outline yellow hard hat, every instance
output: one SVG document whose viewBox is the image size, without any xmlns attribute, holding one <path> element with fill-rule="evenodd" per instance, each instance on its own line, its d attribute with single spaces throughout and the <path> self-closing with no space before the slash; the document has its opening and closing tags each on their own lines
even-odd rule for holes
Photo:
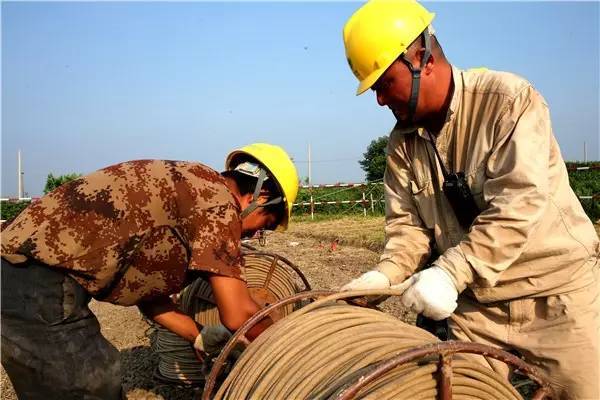
<svg viewBox="0 0 600 400">
<path fill-rule="evenodd" d="M 408 46 L 429 26 L 435 15 L 413 0 L 370 0 L 355 12 L 345 24 L 343 34 L 346 56 L 351 69 L 359 81 L 357 95 L 361 94 L 370 88 L 396 59 L 407 50 Z"/>
<path fill-rule="evenodd" d="M 226 170 L 230 170 L 236 168 L 235 158 L 241 155 L 248 155 L 255 159 L 259 162 L 267 169 L 269 174 L 275 179 L 283 197 L 283 202 L 285 206 L 285 216 L 283 222 L 282 220 L 277 229 L 286 230 L 291 216 L 292 206 L 296 198 L 298 191 L 298 184 L 299 180 L 296 168 L 291 159 L 285 150 L 279 146 L 265 143 L 254 143 L 232 151 L 227 157 L 225 165 Z"/>
</svg>

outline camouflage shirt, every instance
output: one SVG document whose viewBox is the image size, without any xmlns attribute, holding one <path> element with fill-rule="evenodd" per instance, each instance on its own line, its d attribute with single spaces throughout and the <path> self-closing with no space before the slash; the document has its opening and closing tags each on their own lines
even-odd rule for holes
<svg viewBox="0 0 600 400">
<path fill-rule="evenodd" d="M 2 258 L 17 264 L 26 261 L 27 257 L 65 271 L 82 285 L 94 297 L 117 304 L 130 305 L 159 296 L 178 292 L 185 283 L 188 270 L 203 271 L 245 280 L 240 247 L 241 231 L 240 207 L 219 173 L 201 164 L 181 161 L 139 160 L 113 165 L 63 185 L 27 208 L 2 232 Z"/>
</svg>

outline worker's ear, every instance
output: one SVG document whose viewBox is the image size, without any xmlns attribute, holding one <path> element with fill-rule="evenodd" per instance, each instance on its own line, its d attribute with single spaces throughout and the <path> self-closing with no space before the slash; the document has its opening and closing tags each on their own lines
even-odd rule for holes
<svg viewBox="0 0 600 400">
<path fill-rule="evenodd" d="M 259 204 L 263 204 L 269 201 L 270 196 L 271 196 L 270 192 L 266 190 L 262 190 L 259 195 Z"/>
<path fill-rule="evenodd" d="M 427 62 L 423 69 L 422 68 L 421 74 L 430 75 L 433 70 L 436 61 L 435 56 L 431 53 Z M 421 60 L 425 55 L 425 50 L 426 49 L 422 48 L 421 49 L 417 51 L 416 56 L 418 64 L 419 65 L 421 64 Z"/>
<path fill-rule="evenodd" d="M 251 193 L 247 193 L 243 195 L 242 195 L 239 197 L 240 203 L 242 210 L 246 208 L 252 202 L 253 198 L 253 194 Z"/>
</svg>

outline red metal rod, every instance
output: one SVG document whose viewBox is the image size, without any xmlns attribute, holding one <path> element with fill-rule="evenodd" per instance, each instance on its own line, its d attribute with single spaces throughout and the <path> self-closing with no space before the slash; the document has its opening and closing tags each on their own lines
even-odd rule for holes
<svg viewBox="0 0 600 400">
<path fill-rule="evenodd" d="M 546 398 L 552 398 L 550 388 L 546 387 L 542 387 L 538 388 L 534 394 L 534 395 L 531 400 L 543 400 Z"/>
<path fill-rule="evenodd" d="M 299 268 L 293 263 L 286 258 L 274 253 L 259 251 L 253 251 L 248 254 L 259 255 L 263 255 L 271 257 L 276 257 L 282 261 L 294 270 L 302 281 L 305 287 L 305 291 L 311 291 L 311 286 L 305 276 Z"/>
<path fill-rule="evenodd" d="M 551 392 L 549 384 L 547 382 L 536 369 L 517 357 L 505 351 L 489 346 L 477 343 L 458 342 L 454 341 L 448 341 L 449 342 L 434 343 L 415 348 L 404 352 L 387 360 L 382 361 L 373 371 L 364 376 L 362 376 L 352 385 L 343 391 L 337 398 L 339 400 L 350 400 L 364 387 L 399 365 L 432 355 L 437 354 L 448 357 L 455 353 L 469 353 L 478 354 L 494 358 L 513 366 L 541 386 L 536 395 L 541 395 L 538 399 L 542 399 Z"/>
<path fill-rule="evenodd" d="M 276 268 L 278 263 L 279 257 L 278 255 L 274 255 L 270 266 L 269 269 L 267 276 L 263 285 L 263 288 L 268 288 L 269 283 Z"/>
<path fill-rule="evenodd" d="M 441 400 L 452 400 L 452 379 L 453 375 L 452 366 L 452 355 L 447 353 L 442 353 L 440 356 L 439 365 L 438 386 Z"/>
</svg>

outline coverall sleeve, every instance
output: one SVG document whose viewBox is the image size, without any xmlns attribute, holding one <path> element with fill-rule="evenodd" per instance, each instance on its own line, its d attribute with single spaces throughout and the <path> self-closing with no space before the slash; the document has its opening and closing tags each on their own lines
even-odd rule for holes
<svg viewBox="0 0 600 400">
<path fill-rule="evenodd" d="M 204 271 L 219 275 L 231 277 L 245 281 L 245 275 L 244 260 L 241 253 L 241 221 L 237 212 L 233 205 L 227 203 L 217 205 L 197 213 L 199 221 L 194 225 L 190 242 L 191 254 L 189 266 L 190 270 Z"/>
<path fill-rule="evenodd" d="M 509 102 L 497 121 L 494 142 L 486 167 L 487 179 L 483 185 L 483 196 L 488 205 L 475 220 L 469 232 L 457 246 L 450 248 L 433 263 L 449 272 L 460 292 L 477 279 L 477 285 L 484 287 L 494 287 L 498 281 L 500 274 L 520 257 L 527 245 L 528 238 L 538 225 L 550 200 L 548 179 L 549 157 L 552 132 L 548 108 L 541 95 L 530 86 L 527 86 Z"/>
<path fill-rule="evenodd" d="M 412 194 L 410 182 L 414 180 L 397 141 L 392 134 L 388 143 L 386 161 L 386 170 L 384 176 L 384 186 L 386 206 L 385 241 L 385 246 L 376 269 L 386 275 L 392 284 L 397 284 L 403 281 L 424 265 L 428 258 L 431 250 L 432 232 L 425 227 L 420 217 Z"/>
</svg>

